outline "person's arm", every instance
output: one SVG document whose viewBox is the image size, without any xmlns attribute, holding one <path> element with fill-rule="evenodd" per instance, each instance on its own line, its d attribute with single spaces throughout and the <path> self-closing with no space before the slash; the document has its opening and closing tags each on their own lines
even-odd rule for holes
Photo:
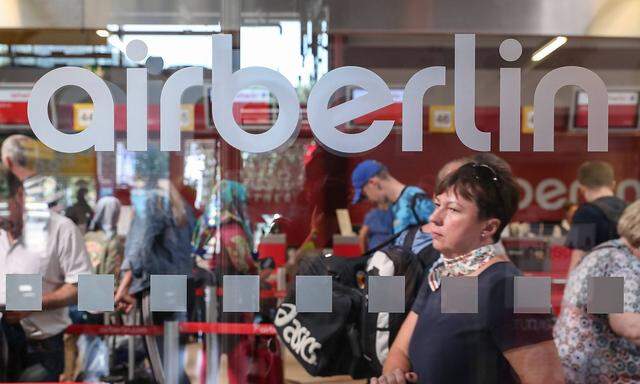
<svg viewBox="0 0 640 384">
<path fill-rule="evenodd" d="M 294 255 L 294 263 L 301 258 L 304 253 L 308 251 L 316 249 L 321 247 L 323 245 L 319 245 L 319 241 L 320 229 L 323 225 L 324 217 L 324 213 L 319 210 L 317 206 L 315 206 L 312 212 L 310 223 L 310 230 L 308 234 L 305 239 L 300 246 L 296 251 Z"/>
<path fill-rule="evenodd" d="M 569 272 L 573 270 L 580 262 L 585 255 L 586 253 L 585 251 L 578 249 L 573 249 L 571 253 L 571 257 L 570 261 Z"/>
<path fill-rule="evenodd" d="M 503 354 L 519 377 L 522 383 L 526 384 L 531 383 L 540 383 L 549 384 L 564 383 L 564 376 L 562 364 L 553 340 L 549 340 L 535 344 L 514 348 L 506 351 Z"/>
<path fill-rule="evenodd" d="M 617 314 L 608 314 L 609 323 L 612 329 L 616 334 L 629 340 L 633 343 L 640 346 L 640 313 L 621 313 Z"/>
<path fill-rule="evenodd" d="M 50 310 L 65 307 L 77 303 L 78 284 L 78 274 L 92 274 L 92 265 L 85 247 L 85 240 L 78 227 L 69 220 L 65 218 L 60 224 L 59 230 L 54 234 L 59 240 L 59 247 L 56 251 L 60 261 L 60 265 L 64 278 L 64 283 L 54 291 L 44 294 L 42 298 L 42 304 L 43 310 Z"/>
<path fill-rule="evenodd" d="M 124 258 L 129 260 L 130 269 L 137 276 L 142 273 L 143 265 L 143 255 L 150 250 L 155 241 L 157 236 L 163 231 L 167 224 L 168 220 L 168 216 L 160 206 L 160 197 L 150 193 L 145 203 L 145 213 L 135 212 L 131 227 L 127 236 L 124 253 Z"/>
<path fill-rule="evenodd" d="M 367 238 L 369 230 L 369 227 L 366 225 L 362 225 L 362 226 L 358 234 L 359 242 L 362 252 L 364 252 L 368 250 Z"/>
<path fill-rule="evenodd" d="M 570 273 L 580 262 L 587 252 L 596 245 L 597 223 L 600 219 L 598 212 L 588 204 L 580 206 L 574 215 L 571 226 L 566 237 L 566 246 L 572 250 L 569 269 Z"/>
<path fill-rule="evenodd" d="M 77 302 L 77 296 L 78 290 L 76 284 L 65 283 L 54 291 L 42 295 L 42 310 L 52 310 L 69 306 Z"/>
<path fill-rule="evenodd" d="M 411 366 L 409 358 L 409 344 L 417 323 L 418 316 L 415 312 L 411 311 L 403 323 L 393 343 L 383 367 L 383 376 L 371 379 L 371 384 L 413 383 L 417 382 L 417 377 L 415 373 L 411 372 Z"/>
<path fill-rule="evenodd" d="M 132 271 L 125 265 L 123 263 L 123 268 L 128 268 L 125 270 L 123 269 L 122 277 L 119 285 L 116 291 L 114 300 L 116 304 L 117 309 L 122 311 L 128 314 L 134 306 L 136 301 L 134 297 L 129 294 L 129 290 L 133 277 Z"/>
<path fill-rule="evenodd" d="M 69 306 L 77 302 L 77 286 L 74 284 L 65 283 L 54 291 L 44 294 L 42 298 L 42 310 L 52 310 Z M 3 312 L 3 316 L 9 324 L 16 324 L 21 320 L 29 316 L 34 312 L 30 311 L 9 311 L 7 312 Z"/>
</svg>

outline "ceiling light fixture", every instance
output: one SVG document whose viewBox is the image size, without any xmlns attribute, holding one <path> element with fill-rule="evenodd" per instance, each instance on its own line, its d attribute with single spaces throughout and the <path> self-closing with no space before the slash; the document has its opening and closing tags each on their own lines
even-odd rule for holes
<svg viewBox="0 0 640 384">
<path fill-rule="evenodd" d="M 568 39 L 563 36 L 558 36 L 553 39 L 547 43 L 542 47 L 535 52 L 532 56 L 532 61 L 536 62 L 540 61 L 553 52 L 566 43 Z"/>
</svg>

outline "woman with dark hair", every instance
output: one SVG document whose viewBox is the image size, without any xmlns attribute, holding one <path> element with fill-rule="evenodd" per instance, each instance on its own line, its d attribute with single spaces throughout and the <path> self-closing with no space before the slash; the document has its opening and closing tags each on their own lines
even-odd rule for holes
<svg viewBox="0 0 640 384">
<path fill-rule="evenodd" d="M 522 275 L 496 243 L 518 207 L 518 191 L 516 182 L 507 168 L 491 166 L 483 163 L 473 162 L 462 165 L 439 182 L 434 201 L 436 209 L 429 219 L 434 248 L 442 253 L 445 262 L 432 270 L 423 286 L 390 351 L 380 378 L 374 378 L 371 383 L 509 383 L 513 382 L 552 383 L 563 382 L 562 368 L 552 338 L 550 313 L 533 315 L 514 313 L 514 278 Z M 477 283 L 477 294 L 470 307 L 463 305 L 457 294 L 444 285 L 457 282 Z M 468 289 L 464 294 L 474 294 L 476 289 Z"/>
</svg>

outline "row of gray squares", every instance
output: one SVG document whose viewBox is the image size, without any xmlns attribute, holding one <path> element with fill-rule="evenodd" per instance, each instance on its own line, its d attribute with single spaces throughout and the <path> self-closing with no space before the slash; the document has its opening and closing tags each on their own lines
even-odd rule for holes
<svg viewBox="0 0 640 384">
<path fill-rule="evenodd" d="M 258 312 L 260 308 L 260 285 L 258 275 L 224 275 L 223 280 L 223 312 Z M 373 313 L 385 312 L 392 313 L 401 313 L 405 311 L 405 284 L 403 276 L 370 276 L 368 282 L 368 312 Z M 150 281 L 150 303 L 152 312 L 186 312 L 187 277 L 183 275 L 152 275 Z M 551 279 L 547 277 L 514 277 L 514 313 L 551 313 Z M 326 313 L 332 311 L 332 278 L 328 276 L 297 276 L 295 293 L 297 311 L 303 313 Z M 446 277 L 442 279 L 441 313 L 478 313 L 478 277 Z M 114 310 L 114 275 L 78 275 L 78 309 L 83 311 L 106 312 Z M 40 275 L 6 275 L 6 310 L 37 311 L 42 310 L 42 279 Z M 624 281 L 622 277 L 590 277 L 588 284 L 588 313 L 623 313 Z"/>
<path fill-rule="evenodd" d="M 551 277 L 538 277 L 516 276 L 513 281 L 513 312 L 523 314 L 550 314 L 552 309 L 551 300 Z M 587 312 L 593 314 L 624 313 L 624 279 L 620 277 L 589 277 L 588 281 Z M 442 281 L 441 308 L 442 313 L 478 313 L 478 282 L 477 277 L 444 277 Z"/>
</svg>

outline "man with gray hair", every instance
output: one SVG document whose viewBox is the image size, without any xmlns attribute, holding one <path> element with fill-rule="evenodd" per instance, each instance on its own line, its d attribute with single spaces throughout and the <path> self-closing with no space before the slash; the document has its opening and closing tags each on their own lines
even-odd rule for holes
<svg viewBox="0 0 640 384">
<path fill-rule="evenodd" d="M 1 151 L 2 163 L 15 175 L 22 181 L 23 181 L 36 174 L 36 168 L 35 163 L 37 159 L 37 142 L 32 138 L 25 135 L 17 134 L 8 137 L 2 144 Z"/>
<path fill-rule="evenodd" d="M 50 209 L 57 205 L 63 194 L 56 190 L 56 181 L 52 178 L 39 175 L 39 164 L 44 161 L 44 155 L 45 147 L 32 138 L 21 134 L 10 135 L 2 144 L 1 149 L 1 154 L 2 164 L 14 174 L 24 184 L 25 192 L 25 199 L 26 203 L 46 203 Z"/>
</svg>

